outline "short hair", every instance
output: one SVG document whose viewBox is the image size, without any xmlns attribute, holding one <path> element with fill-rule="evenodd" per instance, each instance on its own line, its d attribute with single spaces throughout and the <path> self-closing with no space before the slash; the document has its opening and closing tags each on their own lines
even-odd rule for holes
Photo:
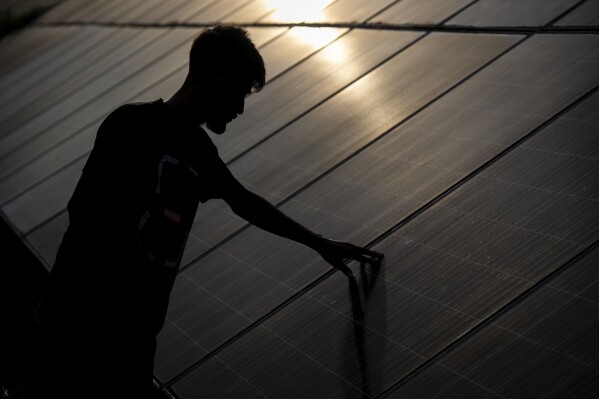
<svg viewBox="0 0 599 399">
<path fill-rule="evenodd" d="M 232 71 L 252 81 L 252 88 L 257 92 L 264 86 L 266 73 L 263 59 L 250 38 L 248 31 L 238 26 L 228 25 L 217 25 L 203 31 L 194 39 L 190 53 L 189 72 L 193 79 L 194 73 L 204 65 L 208 64 L 223 65 Z"/>
</svg>

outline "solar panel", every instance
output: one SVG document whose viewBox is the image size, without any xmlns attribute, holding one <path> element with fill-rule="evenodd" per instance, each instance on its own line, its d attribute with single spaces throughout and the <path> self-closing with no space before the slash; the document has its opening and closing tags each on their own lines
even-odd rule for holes
<svg viewBox="0 0 599 399">
<path fill-rule="evenodd" d="M 154 23 L 211 25 L 221 21 L 246 23 L 266 62 L 268 83 L 261 93 L 247 97 L 245 115 L 230 124 L 225 135 L 214 137 L 220 153 L 243 183 L 307 227 L 328 237 L 372 246 L 386 254 L 386 263 L 377 268 L 351 264 L 356 280 L 349 280 L 308 249 L 245 224 L 223 201 L 211 201 L 199 207 L 156 353 L 155 379 L 176 398 L 283 397 L 287 398 L 440 397 L 594 397 L 599 390 L 597 329 L 599 206 L 598 178 L 599 126 L 597 0 L 530 1 L 466 0 L 306 0 L 301 2 L 260 0 L 126 0 L 90 1 L 71 0 L 62 2 L 29 26 L 0 40 L 0 203 L 2 215 L 49 269 L 69 221 L 65 207 L 89 153 L 100 121 L 121 103 L 169 98 L 180 86 L 187 73 L 187 47 L 202 27 L 155 27 Z M 377 24 L 446 24 L 427 32 Z M 340 23 L 333 28 L 297 27 L 301 22 Z"/>
<path fill-rule="evenodd" d="M 246 102 L 244 115 L 228 125 L 226 135 L 213 137 L 218 147 L 220 155 L 225 161 L 229 161 L 244 151 L 299 117 L 379 64 L 423 35 L 416 33 L 354 30 L 335 41 L 316 54 L 285 74 L 282 78 L 267 85 L 258 95 L 249 97 Z M 277 45 L 276 41 L 263 49 L 269 53 L 268 47 Z M 270 68 L 266 64 L 268 76 Z"/>
<path fill-rule="evenodd" d="M 568 269 L 508 310 L 500 317 L 421 372 L 414 378 L 387 397 L 393 397 L 447 395 L 466 385 L 476 386 L 483 392 L 504 396 L 513 397 L 517 395 L 551 397 L 563 396 L 580 397 L 591 397 L 599 388 L 596 357 L 597 341 L 594 336 L 597 320 L 596 297 L 589 296 L 588 291 L 598 280 L 596 265 L 599 259 L 599 253 L 596 249 L 571 265 Z M 570 285 L 573 276 L 578 280 L 578 284 Z M 430 384 L 442 378 L 439 384 Z"/>
<path fill-rule="evenodd" d="M 158 0 L 147 0 L 138 2 L 132 1 L 133 5 L 125 12 L 121 12 L 115 15 L 108 17 L 103 17 L 102 19 L 103 21 L 120 23 L 128 23 L 130 22 L 137 23 L 139 18 L 148 13 L 159 7 L 159 6 L 165 2 Z M 118 7 L 113 7 L 113 9 L 118 10 Z"/>
<path fill-rule="evenodd" d="M 39 59 L 47 59 L 46 53 L 52 51 L 53 46 L 60 46 L 61 41 L 74 31 L 72 28 L 61 27 L 59 28 L 35 27 L 35 28 L 23 30 L 4 38 L 1 43 L 2 63 L 0 66 L 0 90 L 15 83 L 17 81 L 33 71 L 39 66 Z"/>
<path fill-rule="evenodd" d="M 251 28 L 251 27 L 246 29 L 249 33 L 251 39 L 255 45 L 259 48 L 265 44 L 283 35 L 287 30 L 287 28 L 281 27 L 261 27 Z"/>
<path fill-rule="evenodd" d="M 204 23 L 214 23 L 218 21 L 222 21 L 225 17 L 234 12 L 239 8 L 243 6 L 246 2 L 237 0 L 220 0 L 209 4 L 211 5 L 203 9 L 198 13 L 183 19 L 185 22 Z"/>
<path fill-rule="evenodd" d="M 204 1 L 200 2 L 192 0 L 187 0 L 183 6 L 177 8 L 173 7 L 170 10 L 157 20 L 157 22 L 182 22 L 195 15 L 198 14 L 204 10 L 210 8 L 221 0 L 216 0 Z"/>
<path fill-rule="evenodd" d="M 75 161 L 71 167 L 67 168 L 64 173 L 53 175 L 46 179 L 31 190 L 27 191 L 20 196 L 16 200 L 6 203 L 3 207 L 4 212 L 11 217 L 14 222 L 15 226 L 20 232 L 27 233 L 32 229 L 43 223 L 65 209 L 66 205 L 74 190 L 73 182 L 77 182 L 80 176 L 87 157 Z M 52 233 L 52 235 L 57 235 L 61 237 L 66 229 Z"/>
<path fill-rule="evenodd" d="M 513 38 L 486 36 L 477 37 L 456 35 L 430 35 L 350 86 L 335 97 L 319 106 L 316 110 L 280 132 L 232 164 L 231 171 L 250 187 L 265 193 L 266 197 L 276 196 L 285 197 L 398 122 L 463 77 L 513 43 Z M 452 46 L 461 46 L 460 54 L 456 53 Z M 439 66 L 442 62 L 445 66 L 442 73 Z"/>
<path fill-rule="evenodd" d="M 18 126 L 1 139 L 2 147 L 0 154 L 3 159 L 13 151 L 34 138 L 44 134 L 51 127 L 103 92 L 107 86 L 115 83 L 143 68 L 143 64 L 133 64 L 128 60 L 137 61 L 151 61 L 152 53 L 157 50 L 151 45 L 156 41 L 161 42 L 159 38 L 162 32 L 158 31 L 147 31 L 140 35 L 135 32 L 133 37 L 126 35 L 123 42 L 117 41 L 110 46 L 113 50 L 110 57 L 106 57 L 96 65 L 83 69 L 80 76 L 75 76 L 74 85 L 70 86 L 68 81 L 55 92 L 53 91 L 50 103 L 45 103 L 45 99 L 39 100 L 40 108 L 25 112 L 23 120 L 12 122 Z M 4 164 L 3 175 L 9 172 L 16 165 Z M 59 72 L 56 76 L 59 80 L 62 76 Z"/>
<path fill-rule="evenodd" d="M 46 220 L 44 224 L 27 236 L 27 240 L 32 246 L 39 257 L 43 261 L 44 265 L 49 270 L 54 263 L 59 246 L 62 240 L 62 237 L 68 226 L 69 222 L 68 213 L 64 211 L 56 216 Z"/>
<path fill-rule="evenodd" d="M 562 292 L 565 292 L 586 299 L 597 302 L 597 287 L 599 279 L 598 272 L 596 265 L 599 258 L 599 251 L 596 249 L 586 255 L 571 266 L 566 268 L 555 278 L 547 282 L 546 287 Z M 590 351 L 582 356 L 590 356 L 592 352 Z M 597 359 L 589 359 L 590 362 L 596 363 Z M 510 315 L 505 315 L 504 319 L 508 319 Z"/>
<path fill-rule="evenodd" d="M 354 0 L 338 0 L 340 1 L 331 2 L 330 5 L 322 10 L 322 21 L 334 23 L 335 22 L 364 22 L 394 3 L 396 1 L 390 0 L 375 0 L 364 2 L 366 1 Z"/>
<path fill-rule="evenodd" d="M 154 7 L 137 16 L 135 19 L 135 23 L 146 23 L 151 24 L 160 22 L 178 12 L 183 12 L 183 8 L 187 6 L 191 7 L 192 6 L 198 9 L 207 5 L 208 2 L 198 2 L 187 0 L 172 0 L 168 2 L 161 2 Z"/>
<path fill-rule="evenodd" d="M 294 27 L 276 40 L 270 42 L 260 50 L 267 69 L 267 80 L 271 80 L 287 69 L 293 66 L 319 50 L 338 38 L 341 35 L 348 31 L 345 29 L 323 29 L 324 33 L 316 32 L 315 36 L 323 37 L 317 41 L 312 42 L 303 35 L 308 30 L 313 31 L 315 28 L 308 28 Z"/>
<path fill-rule="evenodd" d="M 208 361 L 211 365 L 212 374 L 206 376 L 205 383 L 199 390 L 193 381 L 186 380 L 181 382 L 181 391 L 189 391 L 193 396 L 193 392 L 200 392 L 211 398 L 219 398 L 223 397 L 223 391 L 222 387 L 226 387 L 227 394 L 231 395 L 231 397 L 242 397 L 250 399 L 257 398 L 264 398 L 264 394 L 256 389 L 249 383 L 240 378 L 236 373 L 225 364 L 217 358 L 213 358 Z"/>
<path fill-rule="evenodd" d="M 95 2 L 87 0 L 70 0 L 70 1 L 57 4 L 44 13 L 39 17 L 38 21 L 45 23 L 50 23 L 55 22 L 64 21 L 69 18 L 69 16 L 75 13 L 81 12 L 84 8 L 91 7 L 99 2 Z"/>
<path fill-rule="evenodd" d="M 232 13 L 227 15 L 223 20 L 232 23 L 253 23 L 267 15 L 274 10 L 273 2 L 266 0 L 255 0 L 253 1 L 246 2 Z"/>
<path fill-rule="evenodd" d="M 42 20 L 45 22 L 73 22 L 80 21 L 84 20 L 86 16 L 93 16 L 105 8 L 106 2 L 102 1 L 87 1 L 86 4 L 82 5 L 71 11 L 66 15 L 61 15 L 54 18 L 47 18 L 50 20 Z"/>
<path fill-rule="evenodd" d="M 105 15 L 110 16 L 115 15 L 115 11 L 125 12 L 130 10 L 133 5 L 140 0 L 120 1 L 110 0 L 108 1 L 93 1 L 90 7 L 83 8 L 78 12 L 73 13 L 66 18 L 65 21 L 70 22 L 90 22 L 97 21 Z"/>
<path fill-rule="evenodd" d="M 553 25 L 558 26 L 599 26 L 599 1 L 593 0 L 583 2 L 579 7 L 578 7 L 558 21 Z"/>
<path fill-rule="evenodd" d="M 541 26 L 548 23 L 570 9 L 573 6 L 580 2 L 579 0 L 550 0 L 539 2 L 540 1 L 500 0 L 481 0 L 474 3 L 459 14 L 447 22 L 447 24 L 454 25 L 485 26 Z"/>
<path fill-rule="evenodd" d="M 472 2 L 472 0 L 403 0 L 398 2 L 373 18 L 372 22 L 380 22 L 394 24 L 435 24 L 440 23 Z"/>
<path fill-rule="evenodd" d="M 89 36 L 89 31 L 79 31 L 79 35 L 74 34 L 74 29 L 70 28 L 63 31 L 66 36 L 58 38 L 60 39 L 56 44 L 47 46 L 47 48 L 41 48 L 39 53 L 33 53 L 31 59 L 26 62 L 22 62 L 19 68 L 8 73 L 0 78 L 0 86 L 3 91 L 1 100 L 3 105 L 13 98 L 17 94 L 24 81 L 30 80 L 33 77 L 46 73 L 43 67 L 56 61 L 56 59 L 62 57 L 71 47 L 79 45 L 79 42 Z M 6 51 L 7 58 L 14 54 L 10 51 L 10 44 L 3 49 L 3 53 Z M 26 41 L 18 44 L 27 48 L 30 44 Z M 43 29 L 36 32 L 40 36 L 46 32 Z M 15 40 L 23 39 L 27 40 L 26 36 L 21 38 L 17 37 Z M 34 39 L 39 40 L 43 42 L 41 36 Z M 15 49 L 15 53 L 20 52 Z"/>
<path fill-rule="evenodd" d="M 16 194 L 15 188 L 25 189 L 46 176 L 86 153 L 91 149 L 96 129 L 86 129 L 84 136 L 77 133 L 94 123 L 99 123 L 108 112 L 127 101 L 138 92 L 149 86 L 161 77 L 169 74 L 186 62 L 191 35 L 196 32 L 189 30 L 172 30 L 158 38 L 148 47 L 98 79 L 94 80 L 91 85 L 44 113 L 42 118 L 37 118 L 22 128 L 18 134 L 13 134 L 2 140 L 3 145 L 10 139 L 14 139 L 10 144 L 15 145 L 15 141 L 22 142 L 26 131 L 31 138 L 32 126 L 39 126 L 38 135 L 0 160 L 6 177 L 0 190 L 0 197 L 4 200 L 9 196 Z M 60 154 L 60 159 L 56 159 L 56 154 Z M 157 32 L 150 31 L 154 36 Z M 52 146 L 52 151 L 47 150 Z"/>
<path fill-rule="evenodd" d="M 139 32 L 126 29 L 121 30 L 111 29 L 84 28 L 72 36 L 82 39 L 72 45 L 70 50 L 62 52 L 59 56 L 45 62 L 44 67 L 37 69 L 38 73 L 31 73 L 26 76 L 17 84 L 5 91 L 4 100 L 0 113 L 1 117 L 0 128 L 5 134 L 10 133 L 20 125 L 33 118 L 68 95 L 68 87 L 73 91 L 79 89 L 86 82 L 81 80 L 82 70 L 86 70 L 88 81 L 97 76 L 89 75 L 92 70 L 101 68 L 102 60 L 107 58 L 108 52 L 114 52 L 116 46 L 122 45 L 124 41 L 130 41 Z M 111 65 L 104 63 L 108 69 Z"/>
</svg>

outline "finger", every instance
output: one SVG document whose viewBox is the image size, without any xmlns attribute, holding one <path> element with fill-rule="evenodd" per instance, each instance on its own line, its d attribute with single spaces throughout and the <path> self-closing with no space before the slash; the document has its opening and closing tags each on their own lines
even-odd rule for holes
<svg viewBox="0 0 599 399">
<path fill-rule="evenodd" d="M 355 254 L 354 256 L 354 260 L 365 263 L 376 263 L 381 262 L 384 256 L 381 254 L 377 254 L 379 253 L 372 254 L 368 253 L 369 254 Z"/>
<path fill-rule="evenodd" d="M 375 258 L 380 258 L 385 256 L 381 253 L 364 247 L 357 247 L 356 245 L 356 247 L 361 253 Z"/>
<path fill-rule="evenodd" d="M 342 272 L 348 277 L 353 277 L 353 274 L 350 268 L 343 263 L 341 262 L 339 262 L 334 265 L 336 269 L 340 270 Z"/>
</svg>

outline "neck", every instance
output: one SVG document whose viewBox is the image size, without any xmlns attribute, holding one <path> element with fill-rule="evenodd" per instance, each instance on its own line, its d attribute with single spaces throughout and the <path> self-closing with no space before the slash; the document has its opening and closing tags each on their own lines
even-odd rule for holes
<svg viewBox="0 0 599 399">
<path fill-rule="evenodd" d="M 185 85 L 179 89 L 171 98 L 164 102 L 167 107 L 174 118 L 184 124 L 189 125 L 197 126 L 204 122 L 204 117 L 201 113 L 201 108 L 194 99 L 193 90 L 188 89 Z"/>
</svg>

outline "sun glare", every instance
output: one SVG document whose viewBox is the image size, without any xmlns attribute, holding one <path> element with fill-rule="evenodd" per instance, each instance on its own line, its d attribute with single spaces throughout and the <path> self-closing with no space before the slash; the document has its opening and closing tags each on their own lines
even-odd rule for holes
<svg viewBox="0 0 599 399">
<path fill-rule="evenodd" d="M 317 22 L 322 20 L 322 10 L 334 0 L 269 0 L 269 2 L 276 10 L 272 17 L 281 22 Z"/>
<path fill-rule="evenodd" d="M 294 23 L 311 22 L 321 22 L 325 20 L 323 11 L 333 0 L 268 0 L 270 5 L 276 9 L 268 19 L 273 21 Z M 290 34 L 311 45 L 318 49 L 325 46 L 334 40 L 339 34 L 339 30 L 332 28 L 304 27 L 295 27 L 290 30 Z M 331 53 L 331 57 L 327 57 L 333 62 L 339 62 L 342 58 L 343 53 L 339 51 L 335 54 Z"/>
<path fill-rule="evenodd" d="M 305 42 L 309 43 L 317 48 L 324 46 L 329 43 L 337 37 L 340 33 L 334 28 L 322 28 L 300 27 L 295 27 L 290 30 L 290 34 L 300 39 Z"/>
</svg>

